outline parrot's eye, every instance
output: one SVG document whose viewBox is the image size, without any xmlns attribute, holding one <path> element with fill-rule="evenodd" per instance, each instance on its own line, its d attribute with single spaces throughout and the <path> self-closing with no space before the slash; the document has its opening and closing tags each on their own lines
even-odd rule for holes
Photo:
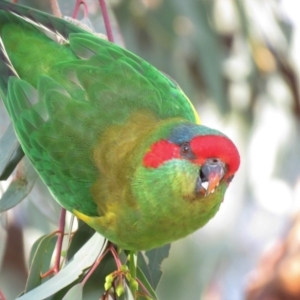
<svg viewBox="0 0 300 300">
<path fill-rule="evenodd" d="M 181 145 L 181 155 L 186 155 L 190 152 L 190 148 L 188 143 L 185 143 Z"/>
<path fill-rule="evenodd" d="M 194 156 L 191 149 L 190 144 L 186 142 L 187 143 L 183 143 L 180 147 L 180 153 L 181 157 L 188 158 L 188 159 L 192 159 Z"/>
</svg>

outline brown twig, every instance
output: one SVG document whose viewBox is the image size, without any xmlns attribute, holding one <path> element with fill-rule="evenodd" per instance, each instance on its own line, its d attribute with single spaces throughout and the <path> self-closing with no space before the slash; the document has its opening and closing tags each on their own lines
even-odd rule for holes
<svg viewBox="0 0 300 300">
<path fill-rule="evenodd" d="M 118 271 L 119 269 L 120 271 L 122 264 L 120 260 L 112 243 L 109 242 L 107 248 L 97 259 L 86 275 L 82 282 L 82 285 L 86 285 L 85 284 L 88 280 L 95 270 L 99 265 L 108 252 L 111 252 L 115 260 L 117 267 Z"/>
<path fill-rule="evenodd" d="M 66 213 L 66 209 L 62 208 L 61 211 L 60 219 L 59 224 L 59 228 L 57 232 L 58 234 L 58 238 L 56 246 L 56 255 L 55 259 L 54 266 L 45 273 L 40 276 L 43 278 L 44 278 L 54 273 L 55 274 L 57 274 L 59 272 L 60 268 L 60 263 L 62 247 L 64 237 L 65 223 Z"/>
</svg>

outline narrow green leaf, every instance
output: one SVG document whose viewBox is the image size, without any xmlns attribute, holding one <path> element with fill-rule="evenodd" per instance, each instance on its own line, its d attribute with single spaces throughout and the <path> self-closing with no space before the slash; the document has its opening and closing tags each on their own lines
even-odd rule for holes
<svg viewBox="0 0 300 300">
<path fill-rule="evenodd" d="M 137 277 L 142 283 L 147 290 L 149 294 L 150 294 L 153 299 L 154 300 L 158 300 L 158 298 L 154 290 L 151 285 L 147 279 L 147 278 L 143 272 L 140 268 L 141 267 L 137 267 Z M 142 292 L 144 292 L 141 289 L 139 290 Z M 144 261 L 144 256 L 143 259 Z"/>
<path fill-rule="evenodd" d="M 7 189 L 2 196 L 0 200 L 0 212 L 6 211 L 15 206 L 23 200 L 28 194 L 31 190 L 38 176 L 38 175 L 27 158 L 25 156 L 18 166 L 17 171 L 15 177 Z"/>
<path fill-rule="evenodd" d="M 23 300 L 41 300 L 51 296 L 77 279 L 82 273 L 86 269 L 90 267 L 98 256 L 103 250 L 104 246 L 105 238 L 97 233 L 95 233 L 92 237 L 74 256 L 73 260 L 55 276 L 36 288 L 16 299 Z"/>
<path fill-rule="evenodd" d="M 148 251 L 144 252 L 147 257 L 149 262 L 147 264 L 142 254 L 140 252 L 139 254 L 138 261 L 138 265 L 141 269 L 147 278 L 147 279 L 150 283 L 153 289 L 156 289 L 160 280 L 162 275 L 161 266 L 163 260 L 169 256 L 170 246 L 170 244 L 165 245 L 165 246 Z"/>
<path fill-rule="evenodd" d="M 74 285 L 66 294 L 62 299 L 63 300 L 82 300 L 83 298 L 83 286 L 80 282 L 79 284 Z"/>
<path fill-rule="evenodd" d="M 57 237 L 55 234 L 50 234 L 41 237 L 36 241 L 32 247 L 30 255 L 30 270 L 29 275 L 27 279 L 26 287 L 24 293 L 26 293 L 31 290 L 38 286 L 42 283 L 42 279 L 40 275 L 46 272 L 50 267 L 51 260 L 56 243 Z"/>
<path fill-rule="evenodd" d="M 96 231 L 82 221 L 80 220 L 78 220 L 78 229 L 75 233 L 72 238 L 71 243 L 68 249 L 67 256 L 67 260 L 69 260 L 74 256 L 76 252 L 80 250 L 80 249 L 88 240 L 88 239 L 92 237 L 92 236 L 95 232 Z"/>
<path fill-rule="evenodd" d="M 0 140 L 0 180 L 6 180 L 11 174 L 24 155 L 14 131 L 12 124 L 10 124 L 6 131 Z"/>
</svg>

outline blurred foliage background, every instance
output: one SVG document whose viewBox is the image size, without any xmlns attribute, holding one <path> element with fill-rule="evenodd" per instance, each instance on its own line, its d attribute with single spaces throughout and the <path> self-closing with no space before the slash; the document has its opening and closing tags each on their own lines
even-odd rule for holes
<svg viewBox="0 0 300 300">
<path fill-rule="evenodd" d="M 114 33 L 117 42 L 146 60 L 176 80 L 196 107 L 204 124 L 219 129 L 232 138 L 240 150 L 242 161 L 241 168 L 227 193 L 219 213 L 206 227 L 184 239 L 172 244 L 170 256 L 163 264 L 164 274 L 158 288 L 159 299 L 222 300 L 256 299 L 300 299 L 300 269 L 299 246 L 300 232 L 298 220 L 300 193 L 300 141 L 299 128 L 300 107 L 298 74 L 300 66 L 300 25 L 297 13 L 300 3 L 290 0 L 110 0 L 109 4 L 114 14 Z M 0 288 L 8 299 L 13 299 L 24 289 L 27 273 L 28 254 L 34 241 L 43 234 L 56 230 L 59 217 L 59 207 L 52 199 L 39 178 L 32 191 L 24 201 L 12 209 L 0 215 Z M 105 32 L 100 17 L 98 0 L 88 0 L 90 18 L 97 32 Z M 48 0 L 24 0 L 19 2 L 48 12 L 52 9 Z M 59 4 L 63 15 L 71 15 L 75 0 L 59 0 Z M 0 137 L 10 122 L 1 102 L 0 102 Z M 0 188 L 0 194 L 7 188 L 9 181 L 2 181 Z"/>
</svg>

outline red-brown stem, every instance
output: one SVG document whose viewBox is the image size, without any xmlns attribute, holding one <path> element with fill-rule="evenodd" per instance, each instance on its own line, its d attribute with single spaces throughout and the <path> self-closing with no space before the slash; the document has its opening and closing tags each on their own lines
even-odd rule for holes
<svg viewBox="0 0 300 300">
<path fill-rule="evenodd" d="M 110 42 L 114 42 L 114 40 L 112 30 L 106 5 L 105 0 L 99 0 L 99 2 L 101 9 L 103 17 L 106 30 L 106 32 L 108 39 Z"/>
<path fill-rule="evenodd" d="M 84 7 L 84 18 L 87 18 L 88 16 L 88 6 L 86 2 L 84 1 L 86 0 L 77 0 L 75 6 L 72 16 L 73 19 L 77 19 L 78 14 L 80 5 L 82 4 Z"/>
<path fill-rule="evenodd" d="M 102 260 L 110 249 L 108 247 L 97 259 L 94 263 L 90 270 L 88 272 L 85 277 L 82 281 L 82 286 L 84 286 L 87 281 L 101 262 Z"/>
<path fill-rule="evenodd" d="M 87 281 L 93 273 L 94 271 L 99 265 L 103 259 L 109 251 L 111 252 L 115 260 L 118 270 L 120 270 L 121 266 L 122 266 L 117 254 L 114 247 L 112 243 L 109 243 L 108 247 L 107 248 L 97 259 L 94 263 L 93 265 L 86 275 L 82 282 L 83 287 Z"/>
<path fill-rule="evenodd" d="M 55 274 L 59 272 L 60 268 L 60 263 L 62 247 L 64 235 L 65 227 L 66 209 L 62 208 L 61 211 L 59 223 L 59 234 L 56 247 L 56 255 L 54 267 L 54 272 Z"/>
<path fill-rule="evenodd" d="M 142 290 L 143 290 L 144 294 L 151 298 L 153 297 L 151 296 L 146 288 L 141 281 L 137 278 L 134 279 L 137 280 L 138 283 Z"/>
<path fill-rule="evenodd" d="M 118 270 L 122 267 L 122 265 L 120 261 L 119 257 L 112 243 L 110 243 L 109 246 L 110 251 L 112 254 L 115 260 Z"/>
<path fill-rule="evenodd" d="M 54 234 L 58 234 L 58 237 L 56 245 L 56 255 L 55 259 L 54 266 L 45 273 L 40 275 L 42 277 L 40 278 L 45 278 L 53 273 L 56 274 L 58 273 L 60 269 L 60 265 L 61 253 L 64 235 L 65 221 L 66 214 L 66 210 L 63 208 L 62 207 L 61 211 L 59 223 L 59 228 L 57 232 L 53 233 Z"/>
</svg>

